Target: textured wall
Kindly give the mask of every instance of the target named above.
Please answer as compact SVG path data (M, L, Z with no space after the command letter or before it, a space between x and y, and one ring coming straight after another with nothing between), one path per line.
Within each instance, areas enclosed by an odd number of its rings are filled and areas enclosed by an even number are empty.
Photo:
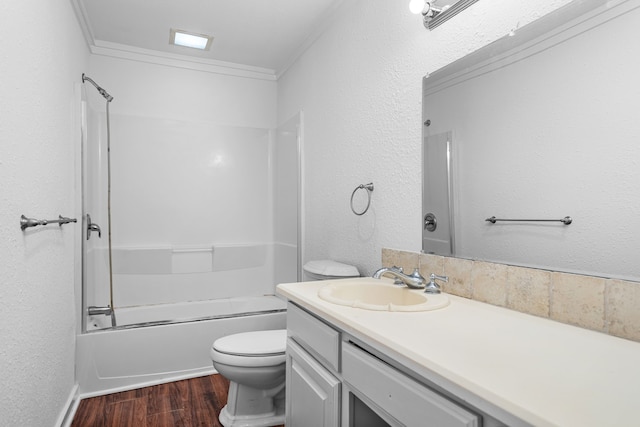
M505 2L480 1L463 13L431 32L423 27L419 16L410 14L407 2L350 0L337 11L334 24L280 77L278 88L278 118L284 119L304 109L305 249L306 259L331 258L358 265L362 273L369 274L379 267L380 247L394 247L417 251L421 246L421 153L421 83L424 75L445 65L564 4L567 0L532 2L521 0ZM359 218L348 207L351 194L356 185L374 181L373 202L369 212Z
M56 423L74 386L75 337L74 250L79 224L69 224L62 228L52 225L22 232L19 227L20 214L43 219L56 219L58 214L76 216L74 145L80 143L74 123L77 105L73 85L79 82L88 53L69 2L65 0L39 0L26 2L1 2L0 7L1 24L0 29L0 273L1 280L0 301L0 364L2 371L0 412L1 424L9 426L48 426Z

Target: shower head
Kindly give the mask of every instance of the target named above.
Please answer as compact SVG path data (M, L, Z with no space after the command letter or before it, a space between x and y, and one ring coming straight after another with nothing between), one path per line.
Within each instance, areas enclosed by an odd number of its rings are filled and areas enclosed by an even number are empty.
M109 95L109 93L107 92L94 81L83 73L82 76L82 82L84 83L87 81L91 83L98 91L107 101L107 102L111 102L113 100L113 96Z
M113 96L109 95L103 88L99 87L98 88L97 87L98 91L108 102L111 102L113 100Z

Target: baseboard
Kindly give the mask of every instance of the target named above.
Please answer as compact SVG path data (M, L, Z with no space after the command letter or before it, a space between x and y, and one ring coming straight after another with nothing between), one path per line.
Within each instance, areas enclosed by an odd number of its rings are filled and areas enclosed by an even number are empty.
M80 400L78 392L80 386L76 383L72 388L69 396L55 424L56 427L69 427L72 422Z

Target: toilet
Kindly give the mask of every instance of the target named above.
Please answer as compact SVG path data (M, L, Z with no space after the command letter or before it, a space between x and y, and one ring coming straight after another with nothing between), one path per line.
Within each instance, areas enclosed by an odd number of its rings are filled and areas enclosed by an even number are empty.
M286 330L254 331L229 335L216 340L211 347L210 354L214 367L219 373L230 381L227 403L221 411L219 421L224 427L235 427L272 426L284 424L284 408Z
M211 347L210 354L214 367L219 373L230 381L227 403L219 415L219 421L225 427L266 427L284 424L285 414L285 370L287 333L285 329L279 330L254 331L230 335L217 339ZM359 273L356 267L329 260L307 262L304 267L306 280L322 280L353 277L358 277Z

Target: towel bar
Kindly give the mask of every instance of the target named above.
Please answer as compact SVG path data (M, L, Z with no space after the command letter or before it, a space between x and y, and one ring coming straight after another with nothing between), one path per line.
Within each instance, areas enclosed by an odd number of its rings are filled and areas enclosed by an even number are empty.
M60 215L58 219L52 220L39 220L31 218L27 218L25 215L21 215L20 226L21 230L25 230L26 228L33 227L41 225L53 224L57 223L61 226L70 222L76 223L78 219L72 218L64 217Z
M561 222L567 225L572 224L572 219L569 215L559 220L549 219L500 219L493 216L484 220L494 224L498 221L522 222Z

